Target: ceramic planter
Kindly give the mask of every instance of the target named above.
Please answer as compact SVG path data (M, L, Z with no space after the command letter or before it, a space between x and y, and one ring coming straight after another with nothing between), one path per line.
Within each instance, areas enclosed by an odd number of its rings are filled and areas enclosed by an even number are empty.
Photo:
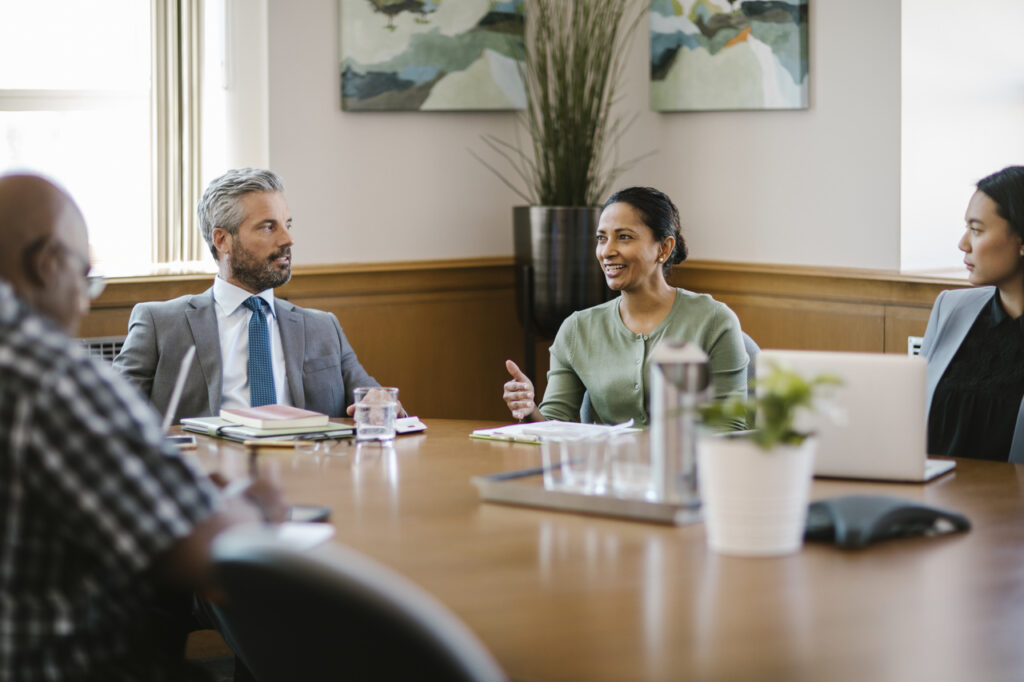
M566 207L521 206L513 208L515 256L517 265L517 294L527 299L519 309L529 311L529 318L520 321L531 325L541 336L552 338L565 318L571 313L608 300L613 295L606 285L603 272L596 258L596 229L601 209L596 207Z
M763 450L747 437L706 437L698 442L698 463L708 545L715 552L734 555L757 556L783 555L798 551L802 544L816 447L816 440L808 437L801 446L781 446L769 451Z

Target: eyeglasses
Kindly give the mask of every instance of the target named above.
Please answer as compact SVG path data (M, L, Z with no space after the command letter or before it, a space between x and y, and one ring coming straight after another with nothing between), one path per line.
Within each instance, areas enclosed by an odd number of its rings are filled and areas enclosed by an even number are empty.
M101 293L105 290L106 282L106 278L101 275L96 275L90 274L86 276L86 285L87 283L86 293L90 300L94 300L99 297Z
M28 245L23 252L23 257L26 267L36 253L49 244L63 254L71 256L78 263L86 284L86 294L90 300L94 300L105 290L106 280L102 275L93 274L93 267L89 260L70 247L57 240L50 241L48 237L41 237Z
M59 241L55 241L54 245L65 254L74 258L78 263L83 273L86 284L86 294L90 300L94 300L104 291L106 284L106 279L102 275L94 273L94 268L89 260Z

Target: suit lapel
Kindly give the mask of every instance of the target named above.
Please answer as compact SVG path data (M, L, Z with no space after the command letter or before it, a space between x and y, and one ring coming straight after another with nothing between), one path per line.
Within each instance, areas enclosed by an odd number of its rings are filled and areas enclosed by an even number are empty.
M192 297L186 310L186 316L197 350L196 360L201 370L205 384L203 387L189 387L189 389L199 392L206 388L212 415L219 414L222 392L222 362L219 336L212 288L201 294Z
M302 379L302 366L305 350L304 326L302 317L292 304L282 299L275 297L275 306L283 352L285 357L286 375L293 405L300 408L305 408L305 398Z
M929 370L929 381L934 383L928 386L928 399L926 414L930 413L932 399L938 384L981 310L991 297L994 289L985 286L985 292L981 289L968 290L967 298L958 305L951 300L948 305L952 307L946 319L939 329L939 335L944 341L937 347L927 361L936 367L935 371Z

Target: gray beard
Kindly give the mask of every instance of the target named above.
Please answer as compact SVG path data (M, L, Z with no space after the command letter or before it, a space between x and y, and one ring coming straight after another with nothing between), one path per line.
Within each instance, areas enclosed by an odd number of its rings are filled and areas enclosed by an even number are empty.
M290 256L290 246L272 255L267 259L263 261L258 260L250 251L246 250L236 241L233 245L231 253L231 269L234 279L253 291L258 292L282 286L290 280L291 275L290 266L283 272L271 265L272 261L284 255Z

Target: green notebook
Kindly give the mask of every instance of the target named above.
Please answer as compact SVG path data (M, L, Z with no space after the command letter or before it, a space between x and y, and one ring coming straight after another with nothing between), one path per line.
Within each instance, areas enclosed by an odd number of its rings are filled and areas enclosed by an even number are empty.
M180 420L183 430L236 441L242 441L264 439L277 439L300 436L304 439L333 438L342 438L354 435L355 426L330 422L326 426L300 427L277 429L262 429L240 425L219 417L193 417Z

